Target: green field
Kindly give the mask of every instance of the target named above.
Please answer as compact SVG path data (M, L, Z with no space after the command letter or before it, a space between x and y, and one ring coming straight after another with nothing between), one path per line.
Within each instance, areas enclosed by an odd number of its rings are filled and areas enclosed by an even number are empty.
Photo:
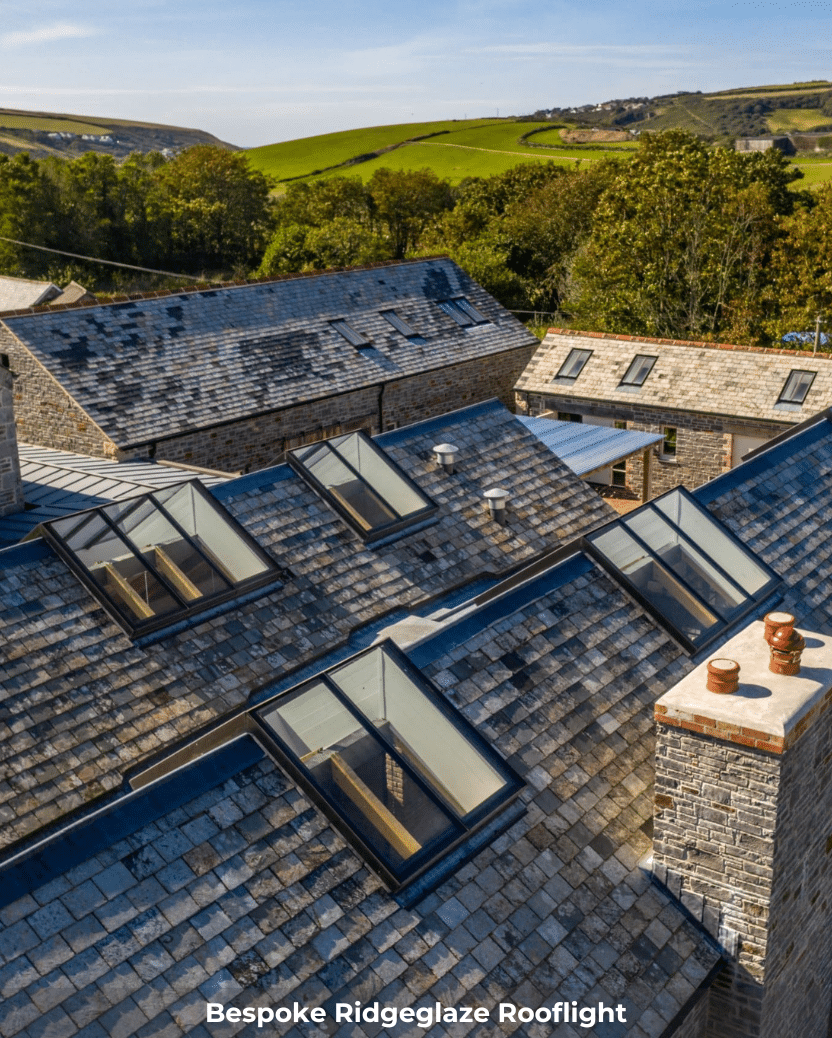
M0 129L22 129L46 132L65 132L77 134L86 134L106 135L110 133L109 128L92 123L79 121L71 118L64 119L52 117L29 115L20 115L0 112Z
M777 110L770 115L767 120L771 132L775 133L795 131L808 132L820 126L829 125L832 120L829 116L824 114L821 109L788 109L784 108Z

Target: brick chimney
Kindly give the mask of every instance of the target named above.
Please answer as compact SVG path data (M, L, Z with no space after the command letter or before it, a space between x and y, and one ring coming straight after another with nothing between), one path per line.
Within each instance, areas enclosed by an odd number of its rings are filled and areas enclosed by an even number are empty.
M16 432L13 409L12 374L9 368L8 357L4 354L0 354L0 516L23 510L24 506Z
M700 665L656 703L657 738L654 846L654 874L721 944L729 965L710 989L706 1026L689 1038L828 1038L832 1006L832 713L832 637L802 630L806 644L797 676L771 672L764 623L755 622L719 649L717 656L740 663L739 688L731 695L707 690L707 661Z

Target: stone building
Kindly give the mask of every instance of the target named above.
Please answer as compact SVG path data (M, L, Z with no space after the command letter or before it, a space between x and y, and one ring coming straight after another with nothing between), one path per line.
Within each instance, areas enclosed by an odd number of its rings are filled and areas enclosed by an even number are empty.
M551 329L516 385L516 407L518 412L657 433L662 436L649 472L650 492L654 496L681 484L691 489L735 467L745 454L832 404L832 354L772 349ZM626 484L636 491L642 488L643 470L640 458L626 462Z
M832 422L824 415L694 493L678 489L619 518L506 410L492 401L368 439L359 432L295 450L288 463L200 490L188 484L58 519L39 538L0 552L0 761L0 1035L161 1038L327 1034L372 1038L380 1033L575 1038L824 1038L832 1009L829 764L832 606ZM807 639L803 673L768 676L759 619L773 610L795 614ZM743 666L738 694L725 696L701 690L701 665L730 652ZM496 487L506 492L498 518L484 494ZM456 446L452 467L433 448Z
M23 506L23 495L17 445L16 428L14 419L13 404L12 374L8 365L8 358L0 353L0 517L21 510Z
M513 387L539 341L449 259L436 259L377 265L369 268L296 276L228 287L160 294L108 304L5 317L0 326L0 349L9 355L16 373L15 399L19 438L27 443L115 459L158 458L240 473L280 462L288 448L356 428L376 433L495 396L511 405Z

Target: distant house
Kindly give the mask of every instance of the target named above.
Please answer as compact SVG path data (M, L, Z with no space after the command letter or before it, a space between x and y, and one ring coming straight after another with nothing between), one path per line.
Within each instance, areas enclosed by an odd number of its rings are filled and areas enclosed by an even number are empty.
M517 413L533 415L549 412L561 419L660 433L662 437L650 475L650 492L653 496L680 484L693 488L736 466L742 457L768 440L832 404L832 354L773 349L550 329L516 386ZM627 461L626 484L636 491L641 490L643 473L641 459Z
M22 309L26 309L45 304L57 298L61 293L60 287L51 282L37 281L0 275L0 313Z
M735 150L744 153L770 150L774 148L788 155L795 154L796 150L792 141L788 136L771 136L773 137L743 138L735 139Z
M273 464L297 445L349 430L383 431L495 396L511 405L514 386L539 341L451 260L440 258L297 276L206 290L158 293L100 306L7 317L0 325L0 350L10 356L16 375L15 400L19 437L24 442L117 459L156 457L230 471L250 470Z

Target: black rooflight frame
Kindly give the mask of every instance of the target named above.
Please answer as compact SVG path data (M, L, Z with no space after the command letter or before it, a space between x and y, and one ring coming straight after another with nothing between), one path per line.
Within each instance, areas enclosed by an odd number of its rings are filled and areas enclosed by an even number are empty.
M780 404L784 403L799 406L803 405L813 385L817 372L804 369L792 369L789 374L781 390L780 394L776 403ZM800 385L800 377L805 375L811 376L801 396L798 398L795 392L796 388ZM792 383L794 383L790 393L789 388Z
M651 373L659 356L637 354L633 359L628 367L621 380L618 386L642 387ZM641 373L643 362L651 361L647 368ZM640 378L635 378L636 374L640 374Z

